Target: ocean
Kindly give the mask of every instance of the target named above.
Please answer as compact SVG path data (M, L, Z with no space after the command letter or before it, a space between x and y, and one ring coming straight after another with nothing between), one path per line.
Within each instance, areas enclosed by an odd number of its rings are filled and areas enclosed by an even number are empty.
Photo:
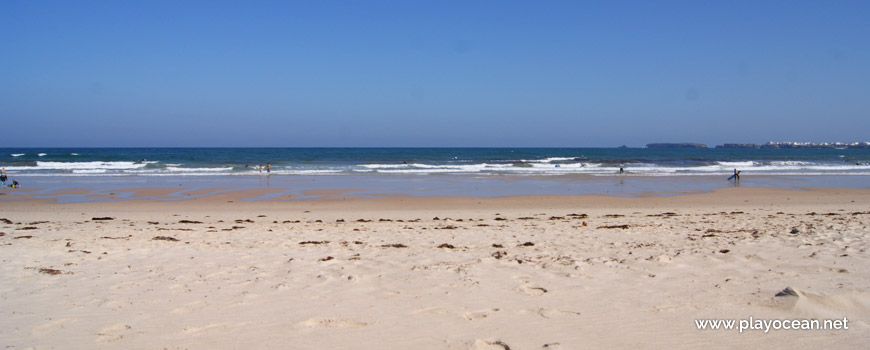
M464 176L541 176L566 175L611 176L618 173L620 166L625 170L624 176L689 176L730 175L736 168L746 175L870 175L870 149L715 149L579 148L6 148L0 150L0 165L13 177L153 177L157 176L190 177L229 176L255 176L264 174L266 165L271 164L271 175L392 175L425 176L455 175Z

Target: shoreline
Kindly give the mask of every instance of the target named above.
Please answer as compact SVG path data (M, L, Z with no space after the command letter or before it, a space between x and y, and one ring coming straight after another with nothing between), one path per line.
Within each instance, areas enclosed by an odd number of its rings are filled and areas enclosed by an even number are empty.
M721 176L531 176L411 176L389 175L341 176L285 176L280 175L246 178L227 176L192 177L98 177L73 180L63 177L32 178L19 189L3 188L0 192L0 202L30 199L55 199L59 202L90 202L149 199L169 202L187 200L233 192L256 190L259 195L236 199L250 201L300 200L334 197L337 193L362 198L403 197L464 197L487 198L514 196L557 195L604 195L629 198L635 198L705 193L728 188L773 188L798 190L802 188L833 188L870 189L870 176L746 176L738 183L727 181Z
M700 202L704 208L738 210L744 207L768 210L782 206L820 212L838 206L853 206L870 203L870 189L830 188L777 188L731 187L704 192L689 192L666 195L651 194L632 197L596 194L570 195L547 194L539 195L517 195L486 197L464 196L411 196L399 194L387 194L371 197L356 195L354 189L316 190L312 195L288 196L273 196L284 193L283 189L269 188L239 189L215 188L211 191L198 190L195 196L175 196L170 188L143 188L118 190L112 193L127 193L126 198L108 198L88 192L83 194L101 197L93 201L64 202L51 198L37 198L27 197L11 200L0 199L0 203L15 204L3 207L5 212L22 213L47 210L76 210L83 209L112 211L118 209L123 212L140 210L149 211L180 210L190 212L275 211L316 209L321 212L344 212L349 211L375 213L386 211L424 211L443 210L448 212L477 211L486 210L533 211L537 209L564 210L583 208L598 210L650 210L658 208L697 209ZM151 195L172 195L170 199L154 199Z

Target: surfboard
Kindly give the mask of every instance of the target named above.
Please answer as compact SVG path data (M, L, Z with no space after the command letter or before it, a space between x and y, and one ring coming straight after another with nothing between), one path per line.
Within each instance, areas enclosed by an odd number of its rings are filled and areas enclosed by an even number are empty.
M729 181L735 178L736 176L736 174L731 176L726 180L730 180Z

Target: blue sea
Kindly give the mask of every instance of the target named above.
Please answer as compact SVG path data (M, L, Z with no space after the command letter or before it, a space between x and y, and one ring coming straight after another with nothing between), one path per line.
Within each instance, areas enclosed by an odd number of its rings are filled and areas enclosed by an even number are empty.
M257 176L265 174L267 164L271 165L271 175L304 175L309 176L332 175L481 176L545 176L560 175L611 176L618 173L620 166L625 170L624 176L665 176L728 175L736 168L746 175L870 175L870 149L715 149L579 148L6 148L0 150L0 165L13 177L157 177Z

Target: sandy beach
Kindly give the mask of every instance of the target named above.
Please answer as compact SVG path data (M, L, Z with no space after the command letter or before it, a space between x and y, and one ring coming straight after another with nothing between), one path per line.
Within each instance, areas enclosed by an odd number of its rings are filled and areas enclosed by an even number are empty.
M490 349L672 348L859 348L870 342L870 266L866 236L870 222L870 190L726 188L708 193L634 198L606 196L408 197L358 198L339 189L318 192L317 199L243 201L269 193L269 189L236 191L217 188L190 192L202 196L173 202L148 199L59 204L51 199L0 199L0 281L0 342L7 349ZM750 320L848 320L846 330L698 329L697 320ZM137 188L129 191L152 196L173 193L166 188ZM63 193L88 193L86 188Z

